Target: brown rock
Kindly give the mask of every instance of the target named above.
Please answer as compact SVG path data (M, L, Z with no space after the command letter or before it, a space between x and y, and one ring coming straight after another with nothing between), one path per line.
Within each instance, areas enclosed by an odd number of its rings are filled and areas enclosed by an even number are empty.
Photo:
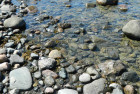
M1 54L0 57L0 63L2 63L8 60L6 55L5 54Z
M121 11L126 12L128 9L127 5L123 4L121 5L119 5Z
M44 70L43 69L42 74L44 77L50 76L54 78L57 78L58 76L56 73L50 70Z
M126 85L124 88L124 93L127 94L134 94L134 87L131 85Z
M60 51L56 50L52 50L49 54L49 56L48 57L56 59L57 58L61 58L62 56Z
M36 13L38 11L37 7L33 6L29 6L26 8L29 13Z

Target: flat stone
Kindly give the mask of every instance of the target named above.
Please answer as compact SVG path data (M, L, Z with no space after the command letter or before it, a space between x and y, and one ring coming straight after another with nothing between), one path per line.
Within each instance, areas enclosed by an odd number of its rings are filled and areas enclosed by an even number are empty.
M58 94L77 94L79 93L75 90L71 89L60 89L58 92Z
M103 91L105 87L105 81L107 81L103 78L101 78L99 79L94 81L88 84L84 85L83 89L83 93L86 94L98 94L102 92L103 92Z
M27 90L30 88L31 88L32 84L32 80L31 75L28 68L24 67L22 67L11 71L10 74L9 79L10 77L10 89L14 89Z
M54 67L55 65L55 61L56 63L55 59L51 58L46 58L42 59L38 61L38 65L40 69L50 69Z
M13 64L23 64L24 62L24 58L19 56L20 55L15 54L13 55L11 55L10 59L10 63Z

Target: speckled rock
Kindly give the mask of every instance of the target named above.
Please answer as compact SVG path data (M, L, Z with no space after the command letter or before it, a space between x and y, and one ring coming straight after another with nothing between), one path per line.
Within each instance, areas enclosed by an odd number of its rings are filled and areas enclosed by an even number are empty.
M55 81L51 76L47 76L44 81L47 86L51 86L54 85Z
M40 69L50 69L54 67L55 65L55 61L56 63L55 59L51 58L46 58L42 59L38 61L38 65Z

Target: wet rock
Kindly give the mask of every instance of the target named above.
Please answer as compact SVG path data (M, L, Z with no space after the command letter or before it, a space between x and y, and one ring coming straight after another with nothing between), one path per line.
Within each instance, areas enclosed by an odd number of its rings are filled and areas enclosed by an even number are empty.
M91 41L94 43L101 43L106 42L106 40L101 38L94 35L91 36Z
M59 75L60 77L65 79L67 76L66 70L63 68L61 68L59 72Z
M49 48L50 46L50 48L56 46L56 42L53 40L48 41L46 44L44 44L46 45L44 46Z
M69 23L59 23L58 26L60 28L66 29L71 27L71 24Z
M100 75L97 70L96 70L92 67L88 67L86 71L87 73L91 75L91 77L93 80L99 78L100 76Z
M36 13L38 11L37 7L33 6L29 6L25 9L30 13Z
M8 60L8 59L5 54L1 54L3 55L0 55L0 63L2 63Z
M46 93L44 94L53 94L54 93L54 89L50 87L47 87L44 92Z
M48 57L56 59L57 58L61 58L62 56L60 51L56 50L52 50L49 54L49 56Z
M99 5L117 5L118 4L118 0L96 0Z
M131 85L126 85L124 88L124 93L127 94L134 94L134 87Z
M79 76L79 81L82 81L80 82L86 83L90 81L91 79L90 75L88 73L84 73Z
M24 62L24 58L19 56L20 55L15 54L13 56L12 54L10 58L10 62L13 66L13 64L23 64Z
M34 73L34 77L38 79L41 77L41 73L42 72L38 71Z
M5 44L5 47L9 48L14 46L14 42L9 42Z
M122 71L125 70L125 67L120 61L108 60L104 63L102 63L98 64L99 69L101 70L104 75L114 74L117 75L121 74Z
M72 73L76 71L75 67L72 65L70 65L70 66L66 68L66 70L68 73Z
M71 89L60 89L58 92L58 94L77 94L79 93L75 90Z
M122 75L122 79L128 81L135 82L139 81L139 77L136 72L131 71L129 72L124 72Z
M57 78L58 76L56 73L50 70L44 70L43 69L42 74L44 77L50 76L54 78Z
M140 39L140 20L133 20L129 21L124 27L123 25L122 31L129 37L133 39Z
M84 85L83 89L83 93L86 94L98 94L102 92L103 92L105 86L105 82L106 80L102 78L99 79L94 81L88 84Z
M93 51L94 50L96 49L96 44L94 43L92 43L88 45L88 48Z
M11 71L10 74L10 89L14 89L17 88L15 89L25 90L29 89L32 85L32 80L31 75L28 68L24 67L22 67Z
M123 4L118 6L120 7L120 11L126 12L128 10L127 5Z
M27 39L25 38L21 38L20 41L22 45L26 43L27 41Z
M25 28L26 23L25 22L22 18L15 16L11 16L11 17L5 20L4 22L4 26L7 28Z
M5 63L0 64L0 71L8 70L9 69L9 65L8 62L3 62Z
M6 54L6 48L0 48L0 56L2 54Z
M92 8L96 7L96 4L94 3L86 3L86 8Z
M45 58L43 59L42 59L38 61L38 65L40 69L46 69L44 68L49 69L50 69L54 67L55 65L55 61L56 63L55 59L51 58Z
M44 81L47 86L51 86L54 85L55 81L54 80L51 76L47 76Z

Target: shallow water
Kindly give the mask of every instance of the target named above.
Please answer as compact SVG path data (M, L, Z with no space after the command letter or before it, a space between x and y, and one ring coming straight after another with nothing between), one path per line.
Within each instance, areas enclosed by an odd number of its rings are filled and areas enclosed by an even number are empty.
M100 62L102 62L102 60L110 59L110 57L106 55L108 51L104 49L111 49L109 48L117 49L120 57L121 58L123 53L126 53L125 58L132 58L135 60L136 64L127 62L127 59L121 59L124 62L132 67L132 69L138 72L140 68L139 65L140 60L139 58L140 54L138 53L140 50L138 46L139 46L139 42L130 40L126 38L123 38L122 33L123 32L115 32L120 29L130 20L136 19L140 19L140 1L138 0L119 0L119 4L115 6L98 6L98 5L94 8L86 8L86 3L92 2L96 2L96 0L70 0L72 1L66 0L39 0L41 1L35 0L26 0L27 5L33 5L37 7L39 11L37 13L33 14L29 14L26 16L24 18L27 24L27 30L34 29L41 29L43 25L47 24L50 20L46 20L41 23L38 22L33 19L39 15L46 14L54 17L58 16L62 17L60 22L67 22L72 24L72 28L75 28L73 29L68 29L63 33L57 33L47 32L47 33L42 31L43 34L39 35L32 36L28 36L29 40L30 40L34 39L36 43L40 43L44 44L45 42L51 38L55 38L61 41L59 45L60 48L65 48L67 51L67 57L70 57L75 56L79 58L77 59L87 59L95 63ZM89 50L84 50L76 46L83 44L88 45L83 41L85 40L94 35L95 35L107 41L107 42L98 45L100 50L94 52ZM77 35L73 34L73 31L80 27L85 27L88 33L84 35ZM126 4L128 7L128 11L125 12L121 12L118 6L122 4ZM103 30L103 25L104 27L108 21L109 23L109 28ZM20 4L20 0L13 0L14 4L18 5ZM69 8L64 6L69 3L72 6ZM137 55L134 57L130 57L128 56L132 54L133 54ZM131 48L132 52L128 52ZM27 31L24 33L28 35ZM125 49L127 51L122 51ZM74 45L75 46L70 46L70 45ZM128 41L128 44L124 44L127 43Z

